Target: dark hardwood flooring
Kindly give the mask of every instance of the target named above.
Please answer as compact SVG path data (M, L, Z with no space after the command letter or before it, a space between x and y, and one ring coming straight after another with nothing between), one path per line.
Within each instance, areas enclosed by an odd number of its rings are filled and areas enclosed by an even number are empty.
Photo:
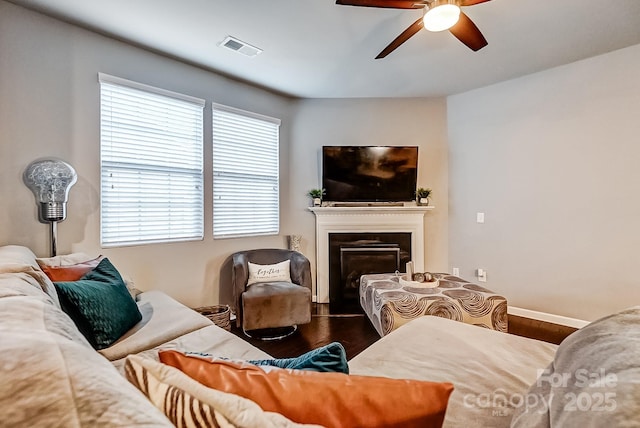
M380 338L365 314L333 315L328 314L328 305L314 304L311 323L299 326L297 331L292 335L279 340L266 341L248 337L233 325L231 332L276 358L282 358L295 357L316 348L335 341L339 342L345 347L347 354L347 359L351 359L375 342ZM526 318L509 315L509 333L558 344L576 329Z
M577 330L576 328L541 321L513 315L509 315L508 322L509 333L517 335L536 339L556 344L560 344L566 337Z
M298 326L298 330L290 336L277 340L262 340L248 337L233 324L231 332L276 358L284 358L295 357L316 348L335 341L340 343L344 346L347 353L347 359L351 359L380 338L365 314L328 315L327 305L318 305L314 304L311 323Z

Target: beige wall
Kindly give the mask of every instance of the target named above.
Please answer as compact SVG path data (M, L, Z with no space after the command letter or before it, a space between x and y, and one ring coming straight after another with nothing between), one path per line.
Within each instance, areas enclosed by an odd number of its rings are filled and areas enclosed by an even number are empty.
M490 287L506 295L511 305L587 320L639 302L640 294L633 273L640 241L640 230L635 223L640 213L640 175L636 166L640 153L637 137L640 125L640 45L631 48L444 99L292 100L36 14L0 0L0 196L0 245L19 244L31 247L39 256L48 254L48 227L37 222L35 200L20 178L27 164L38 157L55 156L69 161L78 171L79 180L71 192L68 219L59 225L59 252L80 251L105 254L142 289L162 289L191 307L228 300L227 288L219 285L220 266L232 251L246 248L286 246L286 234L303 234L302 251L314 262L314 217L307 209L306 191L319 186L321 145L420 145L419 186L433 187L435 210L426 215L426 268L435 272L459 266L462 276L473 280L474 268L487 268ZM281 231L280 236L241 239L213 240L210 208L205 213L205 240L196 242L104 249L99 247L99 100L98 71L206 99L205 142L210 141L210 101L281 118ZM211 206L210 146L205 144L205 206ZM486 212L486 224L475 224L475 212Z
M219 265L235 250L259 247L285 247L290 217L288 167L292 100L285 98L81 29L7 3L0 0L0 195L0 245L17 244L28 246L41 256L48 255L48 225L38 223L34 197L20 179L23 169L35 158L50 156L62 158L75 167L80 178L71 190L67 219L59 225L59 253L81 251L107 255L123 273L133 278L139 288L164 290L187 305L196 306L219 302ZM101 249L99 241L99 96L98 71L205 99L205 207L211 207L211 101L253 111L282 119L281 134L281 173L282 179L281 236L218 240L212 239L212 209L205 210L205 239L195 242ZM233 60L246 61L250 67L250 60L240 57Z
M505 295L513 306L588 320L640 303L640 291L637 270L640 259L640 167L640 45L448 98L449 162L450 203L449 210L449 266L461 268L461 276L472 279L476 268L485 268L488 273L487 286ZM485 212L485 224L476 224L476 212Z
M264 247L286 247L286 235L303 234L302 250L313 262L315 258L314 219L307 207L306 191L319 186L319 149L324 144L387 144L420 146L419 185L433 187L435 210L426 215L427 268L442 271L447 265L447 192L446 106L444 100L315 100L298 102L72 26L0 0L0 196L0 245L17 244L31 247L38 256L48 256L48 226L38 222L34 198L20 178L24 168L35 158L50 156L62 158L74 166L79 176L78 183L71 189L67 220L59 224L59 253L78 251L107 255L123 273L132 278L140 289L161 289L191 307L229 300L228 286L220 285L220 267L231 253L240 249ZM212 213L210 207L205 212L205 236L204 241L102 249L99 242L99 98L98 71L205 99L205 207L211 206L210 102L214 101L282 119L281 134L281 230L279 236L218 240L212 238ZM230 60L251 63L250 59L230 56Z
M306 209L311 201L305 196L309 189L321 187L321 146L327 145L419 145L418 186L433 188L432 204L436 208L425 215L425 269L432 271L445 271L448 263L447 232L448 204L446 120L446 104L444 99L317 99L298 101L293 120L291 137L293 142L289 159L292 178L289 196L292 208L291 229L303 235L303 251L311 260L315 260L315 219L313 214Z

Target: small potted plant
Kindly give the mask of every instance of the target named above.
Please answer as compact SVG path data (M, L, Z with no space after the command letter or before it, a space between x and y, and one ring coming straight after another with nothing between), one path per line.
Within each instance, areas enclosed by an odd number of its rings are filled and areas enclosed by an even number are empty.
M325 194L325 189L311 189L307 194L313 201L313 205L316 206L320 206L322 201L322 198Z
M429 188L418 188L416 191L416 201L418 205L428 206L430 201L430 196L432 192L433 191Z

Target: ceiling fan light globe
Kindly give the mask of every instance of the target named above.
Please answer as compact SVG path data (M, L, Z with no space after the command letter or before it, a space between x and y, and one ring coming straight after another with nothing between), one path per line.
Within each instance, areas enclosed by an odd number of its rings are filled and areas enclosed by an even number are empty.
M447 30L453 26L458 22L460 14L460 8L455 4L444 3L446 4L439 4L426 10L423 20L424 26L428 31L437 32Z

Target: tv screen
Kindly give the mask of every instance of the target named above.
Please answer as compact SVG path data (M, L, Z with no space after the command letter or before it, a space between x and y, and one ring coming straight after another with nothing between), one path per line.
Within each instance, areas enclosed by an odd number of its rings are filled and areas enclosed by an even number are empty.
M322 186L326 191L324 200L335 202L398 202L414 200L417 178L418 146L323 146L322 181Z

